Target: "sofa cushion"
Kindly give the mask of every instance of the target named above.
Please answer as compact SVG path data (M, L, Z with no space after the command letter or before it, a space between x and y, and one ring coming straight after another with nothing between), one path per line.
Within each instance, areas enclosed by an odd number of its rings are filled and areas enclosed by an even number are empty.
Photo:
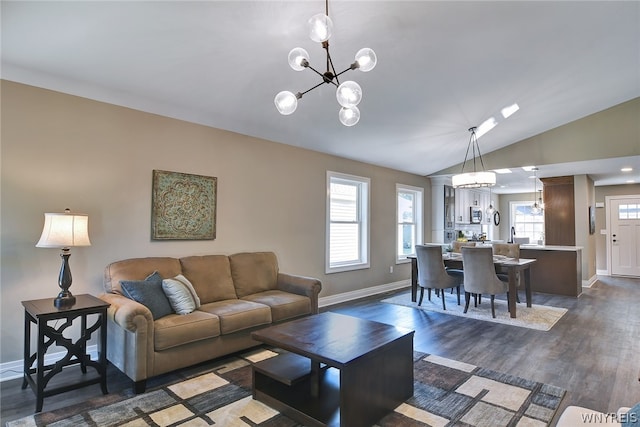
M272 315L272 321L275 322L303 315L311 314L311 301L308 297L277 290L272 290L246 296L241 299L268 305L271 309Z
M249 295L270 290L276 289L277 285L278 266L275 254L271 252L257 252L253 253L240 253L229 256L231 267L231 273L238 298L242 298Z
M226 255L209 255L205 256L192 256L181 258L179 261L182 267L182 274L192 283L195 290L200 299L202 304L229 299L236 299L237 297L231 275L229 260Z
M163 257L150 257L146 258L136 258L117 261L110 264L105 268L104 275L104 288L105 292L110 293L123 294L120 285L120 281L125 280L142 280L151 274L156 271L164 278L168 278L173 277L181 273L181 268L179 260L175 258Z
M183 315L193 312L196 308L196 304L191 292L182 281L175 278L171 278L162 280L162 288L173 310L176 314Z
M209 313L203 312L197 310L193 312L185 315L179 315L173 314L154 321L154 347L156 351L160 351L190 343L216 337L220 335L220 321L218 317Z
M156 273L144 280L122 280L120 285L124 296L128 298L136 301L146 306L150 310L154 320L158 319L173 313L173 310L162 288L162 278Z
M268 306L250 301L234 299L233 300L219 301L202 305L199 310L209 313L214 314L220 318L220 328L221 334L229 334L237 331L272 323L271 310Z

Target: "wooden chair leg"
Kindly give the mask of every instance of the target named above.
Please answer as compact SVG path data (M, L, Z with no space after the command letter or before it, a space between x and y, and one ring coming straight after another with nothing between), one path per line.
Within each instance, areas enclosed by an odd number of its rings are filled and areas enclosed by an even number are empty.
M466 314L468 310L470 299L470 293L465 291L465 307L463 313L465 313Z
M418 303L418 306L421 306L423 300L424 294L424 287L420 287L420 295Z
M440 295L441 293L442 302L442 306L444 311L445 310L446 312L445 295L444 289L442 289Z
M460 287L459 284L456 288L457 294L457 302L459 306L460 304ZM452 290L453 292L453 289Z
M428 288L427 293L428 291L428 300L431 301L431 288Z

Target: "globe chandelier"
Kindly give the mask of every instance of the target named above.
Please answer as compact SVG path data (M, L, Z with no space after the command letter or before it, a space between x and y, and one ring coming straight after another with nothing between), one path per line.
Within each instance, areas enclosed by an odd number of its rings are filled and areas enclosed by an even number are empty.
M468 129L471 134L461 172L462 173L452 176L452 186L455 188L468 188L491 187L496 184L496 174L493 172L484 170L484 166L477 139L476 133L477 127L472 127ZM470 150L473 155L473 172L464 172ZM478 171L476 165L476 159L478 157L482 170Z
M282 91L277 94L274 100L277 110L283 115L290 115L296 110L299 100L305 94L324 84L331 84L337 87L336 98L341 107L339 111L339 119L344 126L352 126L359 122L360 116L360 111L357 106L362 98L362 89L358 83L350 80L340 83L339 76L350 70L359 70L363 72L371 71L377 63L377 58L375 52L369 48L360 49L355 56L355 61L346 69L337 74L330 54L328 41L332 34L334 24L329 16L328 0L326 0L326 13L320 13L313 16L308 20L309 37L314 41L321 43L326 52L326 72L321 72L311 66L309 53L301 47L296 47L289 52L288 59L289 64L293 70L300 71L310 69L321 77L322 81L304 92L298 92Z

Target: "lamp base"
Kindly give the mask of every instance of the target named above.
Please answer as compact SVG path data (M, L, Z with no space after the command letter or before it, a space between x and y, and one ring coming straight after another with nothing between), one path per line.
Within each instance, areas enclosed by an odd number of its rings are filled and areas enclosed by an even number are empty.
M68 308L74 305L77 299L68 291L64 291L59 293L59 294L54 300L54 306L57 308Z

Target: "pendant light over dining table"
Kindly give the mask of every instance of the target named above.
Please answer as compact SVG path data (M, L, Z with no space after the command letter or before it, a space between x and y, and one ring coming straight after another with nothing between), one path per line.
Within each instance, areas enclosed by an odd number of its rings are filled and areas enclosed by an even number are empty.
M468 188L491 187L496 184L496 174L493 172L484 170L484 166L477 140L476 132L477 128L472 126L468 131L471 133L464 161L462 167L461 173L453 176L452 179L452 186L455 188ZM465 167L467 163L468 157L470 151L472 152L473 172L465 172ZM482 170L477 171L476 158L478 158Z
M290 115L296 110L298 101L303 95L324 84L332 84L337 87L336 98L341 107L339 111L339 119L344 126L353 126L360 120L360 112L357 106L362 98L362 89L356 81L345 81L341 84L338 77L350 70L359 70L363 72L367 72L373 69L378 61L375 52L369 48L362 48L356 53L354 62L346 69L337 74L329 50L329 42L333 29L333 23L329 15L328 0L326 0L326 14L319 13L313 16L308 20L309 36L313 41L321 43L326 52L326 72L321 72L310 65L310 57L307 51L299 46L289 52L288 59L289 65L296 71L301 71L308 68L320 76L323 81L303 92L298 92L282 91L277 94L274 100L277 110L283 115Z

